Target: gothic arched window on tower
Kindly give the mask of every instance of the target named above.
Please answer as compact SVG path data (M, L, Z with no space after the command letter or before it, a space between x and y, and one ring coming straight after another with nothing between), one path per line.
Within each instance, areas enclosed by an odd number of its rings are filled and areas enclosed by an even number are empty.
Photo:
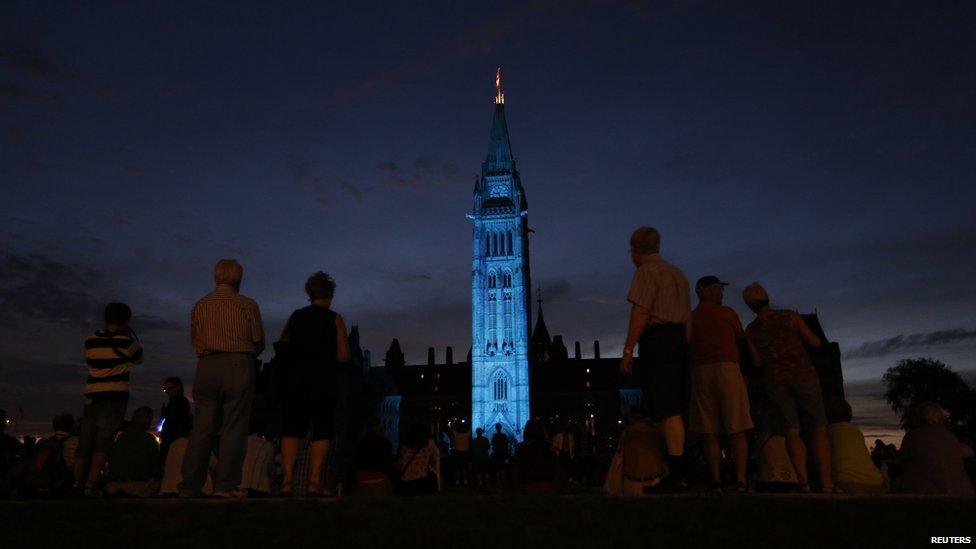
M498 234L496 233L492 233L492 256L496 256L499 254L498 249Z
M505 354L509 355L513 354L514 350L512 343L514 340L513 335L513 309L512 296L511 292L505 292L503 299L504 329L504 340L510 343L510 344Z
M496 286L496 275L493 273L489 273L488 278L488 288L495 288Z
M507 234L507 243L508 255L512 255L513 253L513 238L512 231L508 231Z
M493 384L493 400L507 400L507 378L503 372L500 372L496 374Z

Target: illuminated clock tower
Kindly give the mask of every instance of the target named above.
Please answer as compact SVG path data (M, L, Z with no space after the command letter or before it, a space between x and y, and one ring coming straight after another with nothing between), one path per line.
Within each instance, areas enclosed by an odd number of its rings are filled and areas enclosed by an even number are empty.
M528 356L529 330L531 325L529 295L531 288L529 265L529 249L526 200L511 148L505 113L504 97L501 86L501 68L496 73L496 91L488 152L474 190L474 207L468 218L473 220L472 293L472 429L482 427L490 438L496 423L501 423L507 433L521 440L524 423L530 418Z

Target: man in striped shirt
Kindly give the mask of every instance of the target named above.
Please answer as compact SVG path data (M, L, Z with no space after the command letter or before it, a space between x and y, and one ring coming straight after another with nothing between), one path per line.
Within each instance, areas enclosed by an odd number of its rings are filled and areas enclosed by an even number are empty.
M109 303L104 310L105 328L88 336L85 342L85 355L89 373L85 389L85 402L74 466L74 481L76 488L84 487L86 492L93 489L107 458L107 454L120 425L124 419L129 395L130 366L142 362L143 351L138 339L129 324L132 315L130 307L123 303Z
M219 260L214 271L216 289L196 302L191 314L191 341L199 359L193 387L195 417L182 468L183 479L179 494L184 497L199 497L206 479L210 455L219 432L218 465L214 488L214 497L238 496L246 448L256 371L256 357L263 351L265 344L259 308L253 300L238 293L244 270L236 260Z

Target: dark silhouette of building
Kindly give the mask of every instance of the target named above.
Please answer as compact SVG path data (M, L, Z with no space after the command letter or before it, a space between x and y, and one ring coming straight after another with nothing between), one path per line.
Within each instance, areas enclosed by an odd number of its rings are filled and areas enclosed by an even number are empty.
M609 448L627 411L641 402L642 394L633 377L619 374L619 357L601 356L599 341L593 341L592 358L583 358L580 342L574 342L574 352L571 358L560 335L551 336L544 318L541 298L530 347L530 378L532 415L552 425L565 421L594 435L597 447ZM397 439L400 419L407 414L421 414L430 421L433 429L450 427L462 420L470 421L471 405L471 361L453 363L450 348L445 351L445 363L438 364L433 361L433 348L428 349L428 362L417 365L406 365L398 341L394 338L387 353L387 366L369 368L370 383L377 397L377 414L392 441ZM826 344L808 351L820 378L825 402L844 397L839 345L827 339L816 313L800 315L810 327ZM761 414L767 405L759 371L751 363L747 355L742 356L742 370L750 382L750 395L754 415Z

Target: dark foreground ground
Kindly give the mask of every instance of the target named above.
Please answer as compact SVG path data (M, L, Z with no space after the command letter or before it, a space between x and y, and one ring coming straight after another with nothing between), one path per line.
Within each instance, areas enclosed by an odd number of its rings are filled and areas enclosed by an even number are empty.
M117 500L42 502L0 502L0 547L162 547L322 546L329 547L540 547L548 549L567 547L667 547L684 546L733 547L929 547L931 536L970 536L976 544L976 501L938 498L881 497L685 495L648 498L610 498L597 495L551 496L499 496L441 495L427 498L372 500L243 500L239 501Z

